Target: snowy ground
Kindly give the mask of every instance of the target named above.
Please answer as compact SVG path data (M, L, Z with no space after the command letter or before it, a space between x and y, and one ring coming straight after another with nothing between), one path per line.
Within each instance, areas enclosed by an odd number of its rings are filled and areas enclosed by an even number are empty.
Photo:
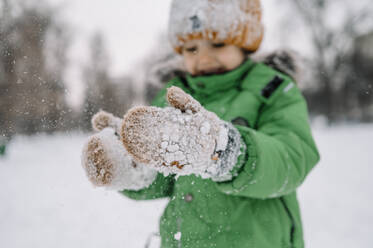
M79 134L69 135L40 136L32 137L17 137L10 145L7 158L0 159L0 233L1 247L12 248L46 248L52 247L93 248L97 247L120 248L143 248L148 235L157 230L158 219L167 201L134 202L116 193L93 188L88 182L80 165L80 152L85 136ZM299 191L304 221L307 247L348 248L352 247L369 248L373 246L373 195L373 158L372 154L373 140L373 126L358 126L344 126L331 129L325 128L317 128L314 133L322 155L322 161L309 177Z

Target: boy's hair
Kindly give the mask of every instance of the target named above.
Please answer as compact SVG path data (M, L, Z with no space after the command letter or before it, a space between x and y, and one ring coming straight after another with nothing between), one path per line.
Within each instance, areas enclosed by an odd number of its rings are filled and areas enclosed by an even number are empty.
M262 14L260 0L173 0L171 8L169 23L169 38L172 46L177 53L181 53L184 43L189 40L198 39L205 39L217 42L222 42L240 47L245 50L251 52L255 52L260 46L263 36L263 26L261 22L261 16Z

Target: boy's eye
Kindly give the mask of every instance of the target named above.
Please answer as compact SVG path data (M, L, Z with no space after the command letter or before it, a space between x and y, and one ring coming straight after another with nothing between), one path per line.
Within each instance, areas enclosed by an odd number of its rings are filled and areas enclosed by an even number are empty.
M225 46L225 43L221 42L222 43L214 43L211 45L215 48L221 48Z
M186 46L185 51L191 53L196 53L197 51L197 47L187 47Z

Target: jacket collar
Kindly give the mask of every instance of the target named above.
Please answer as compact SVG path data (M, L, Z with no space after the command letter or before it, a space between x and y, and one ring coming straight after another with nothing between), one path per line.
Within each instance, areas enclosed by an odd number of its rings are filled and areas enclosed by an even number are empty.
M243 79L255 63L249 58L243 62L240 66L233 70L222 74L217 75L201 76L194 77L188 74L186 77L186 80L191 89L193 89L195 93L199 94L208 95L220 91L224 91L230 88L239 86Z

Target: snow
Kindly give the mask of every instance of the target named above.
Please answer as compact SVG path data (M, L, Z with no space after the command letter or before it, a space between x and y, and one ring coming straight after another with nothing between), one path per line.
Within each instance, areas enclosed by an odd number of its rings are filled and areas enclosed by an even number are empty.
M4 159L0 159L0 178L1 182L0 195L0 233L1 247L13 248L72 247L82 248L87 247L130 247L136 248L144 246L146 238L153 232L157 230L159 216L166 204L165 200L145 202L137 202L128 199L118 193L93 187L86 177L80 162L81 151L87 135L78 134L62 135L51 136L18 137L10 144L8 156Z
M130 200L115 192L94 188L87 179L80 164L80 154L87 135L72 133L49 136L43 135L31 137L18 136L11 142L6 158L0 158L0 203L0 234L1 246L9 248L80 247L119 247L142 248L153 233L158 230L158 220L167 202L166 200L136 201ZM372 196L373 180L373 158L371 154L373 142L373 125L358 125L330 128L316 128L313 132L321 152L322 160L298 191L303 217L307 247L333 247L340 248L349 247L370 248L373 243L371 232L373 228ZM158 240L153 237L151 247L157 247Z
M206 122L202 123L202 124L200 128L201 133L205 135L209 133L210 131L211 126L210 126L209 122Z
M373 158L372 154L373 140L373 125L361 126L359 125L350 127L342 126L332 129L324 129L318 130L315 134L315 138L321 151L322 161L315 169L300 190L299 198L303 212L303 217L305 224L305 233L307 242L310 247L336 247L340 248L355 247L363 248L368 247L372 247L373 241L372 231L373 229L373 200L372 196L373 190Z
M175 241L176 240L180 240L181 238L181 232L177 232L174 236Z

